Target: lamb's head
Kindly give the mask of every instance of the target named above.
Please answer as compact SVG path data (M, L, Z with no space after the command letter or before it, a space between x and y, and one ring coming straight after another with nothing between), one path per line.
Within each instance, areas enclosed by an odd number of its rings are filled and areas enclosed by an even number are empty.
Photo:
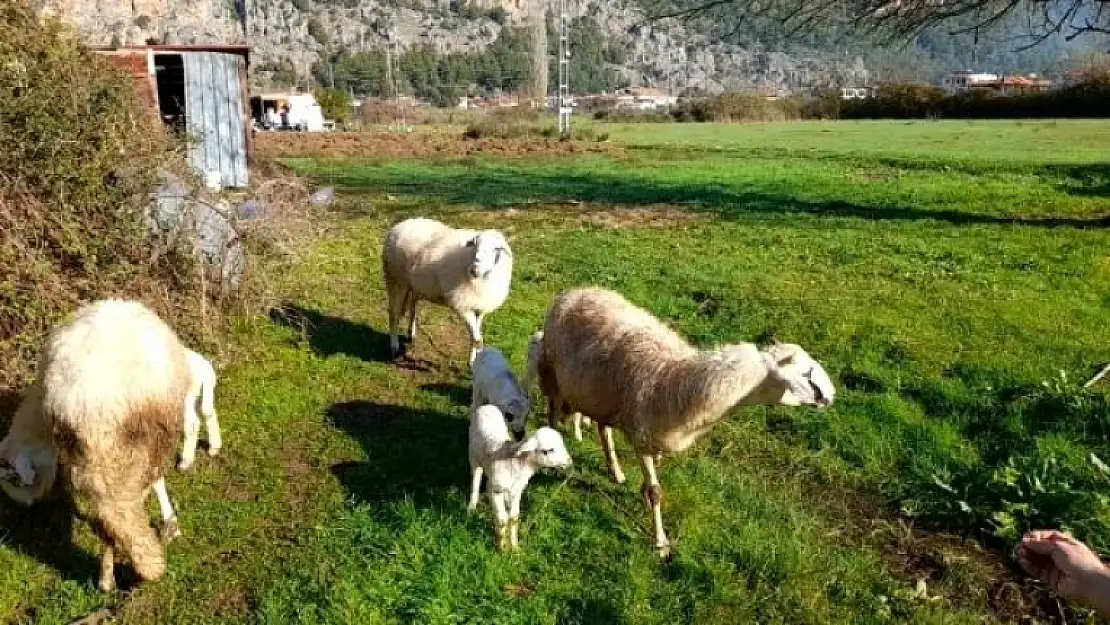
M474 256L469 270L472 277L477 279L488 277L495 267L505 259L511 258L512 253L507 241L503 234L495 230L483 230L467 241L466 246L474 249Z
M570 467L572 462L561 435L555 430L549 427L541 427L533 435L522 443L518 452L519 456L534 454L535 464L542 468L560 469Z
M501 406L503 414L508 421L513 435L518 442L524 438L526 420L531 408L531 403L529 399L525 397L514 397Z
M834 402L835 389L831 380L821 365L799 346L794 344L776 342L763 350L773 364L775 375L785 383L786 389L778 403L789 406L828 406Z

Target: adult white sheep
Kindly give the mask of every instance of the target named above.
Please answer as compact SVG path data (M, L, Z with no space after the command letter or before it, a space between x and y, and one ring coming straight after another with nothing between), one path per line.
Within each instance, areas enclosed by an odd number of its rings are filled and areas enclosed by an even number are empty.
M172 330L154 313L136 301L104 300L83 307L51 333L40 358L36 381L26 393L2 453L8 474L0 487L16 500L29 504L50 490L59 469L106 546L101 563L99 587L106 592L115 588L114 566L116 549L132 563L141 580L155 580L165 572L164 549L148 520L144 503L154 487L160 503L169 501L161 477L182 434L182 416L190 375L186 351ZM162 505L164 518L168 506Z
M216 456L222 448L222 436L214 404L214 395L217 379L215 371L210 361L193 350L186 350L186 354L190 377L185 403L184 420L184 442L181 458L177 469L184 471L190 469L195 461L195 454L202 422L196 410L199 399L200 414L204 416L203 423L209 437L208 456Z
M658 454L683 452L736 405L830 405L835 391L825 371L797 345L776 344L764 351L747 342L699 352L653 316L612 291L594 288L568 290L557 297L546 315L537 370L540 387L549 400L549 410L553 417L572 410L588 414L597 423L608 466L617 482L624 482L612 443L611 428L618 428L627 435L640 461L644 477L642 496L652 512L656 549L661 556L669 553L670 544L663 527L661 512L662 494L655 467Z
M469 432L469 458L471 469L471 488L468 510L474 510L478 502L483 473L487 474L487 493L495 514L495 533L499 550L518 549L518 538L520 503L523 492L534 473L542 468L562 469L571 466L572 461L558 432L549 428L540 428L524 441L515 443L511 438L502 413L495 405L483 405L472 411Z
M480 406L488 404L497 406L508 420L515 439L520 440L524 438L526 420L531 408L531 401L528 395L521 387L513 375L509 364L500 350L493 347L482 347L477 353L471 364L472 378L472 397L471 412L477 410Z
M435 220L423 218L411 218L396 224L387 231L383 248L383 270L388 299L388 310L391 352L395 358L402 353L398 336L400 323L406 313L410 315L409 342L414 342L417 328L417 304L422 300L451 308L466 324L471 339L471 348L468 361L472 361L483 342L481 327L484 316L501 307L509 292L512 270L512 252L504 235L496 230L479 231L453 228Z

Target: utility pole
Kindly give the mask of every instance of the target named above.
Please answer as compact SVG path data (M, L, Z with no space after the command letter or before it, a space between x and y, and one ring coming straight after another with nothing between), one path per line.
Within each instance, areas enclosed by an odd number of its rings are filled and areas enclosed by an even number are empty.
M406 121L400 87L401 81L399 67L397 66L396 33L394 29L390 26L387 36L389 40L389 44L386 49L387 59L387 81L391 84L394 94L396 121L391 129L403 132L409 131Z
M570 136L571 103L569 91L569 60L570 56L569 43L569 18L567 10L567 0L559 0L559 47L558 68L559 72L558 103L558 128L561 136Z
M547 0L529 0L529 4L532 33L531 41L532 45L531 84L529 96L535 106L537 101L542 103L541 108L546 110L549 84L548 50L546 20L547 10Z

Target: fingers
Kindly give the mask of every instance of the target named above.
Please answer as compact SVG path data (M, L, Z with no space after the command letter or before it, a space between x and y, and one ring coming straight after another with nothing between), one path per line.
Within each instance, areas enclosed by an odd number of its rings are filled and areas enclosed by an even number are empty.
M1060 548L1057 543L1062 543L1077 544L1077 542L1071 535L1055 530L1040 530L1029 532L1023 536L1021 545L1022 549L1026 549L1039 554L1047 555Z

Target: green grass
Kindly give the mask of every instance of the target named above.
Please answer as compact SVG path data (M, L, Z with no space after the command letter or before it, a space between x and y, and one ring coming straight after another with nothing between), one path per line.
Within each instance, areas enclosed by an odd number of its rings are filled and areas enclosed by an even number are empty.
M624 155L522 160L290 161L296 168L342 190L346 216L294 269L274 278L290 312L272 319L242 319L233 332L238 348L222 371L218 397L227 455L200 459L194 474L169 476L186 537L169 546L170 575L123 598L102 597L93 587L98 548L83 523L67 524L59 507L23 512L1 501L0 614L16 622L60 623L109 604L123 622L486 623L940 623L1014 619L1031 608L998 589L1013 576L1000 563L1017 532L1030 525L1065 525L1103 548L1110 547L1110 519L1102 499L1108 480L1089 459L1091 452L1110 460L1108 395L1075 388L1110 357L1105 326L1110 303L1110 167L1100 163L1110 146L1106 124L1049 122L613 127L615 138L639 146ZM801 344L823 362L838 385L837 405L828 410L746 409L730 416L688 453L663 463L664 520L678 547L673 561L660 563L652 556L635 463L620 444L631 483L622 487L609 482L596 440L569 443L576 465L569 475L538 476L525 494L521 554L495 553L488 504L467 516L466 407L470 398L463 329L442 310L425 308L414 369L388 363L378 246L389 223L416 214L509 232L517 260L512 297L487 323L486 338L522 367L526 342L556 292L578 284L604 284L646 307L701 346L777 336ZM976 536L990 551L932 534L935 529ZM919 577L935 600L914 596Z

